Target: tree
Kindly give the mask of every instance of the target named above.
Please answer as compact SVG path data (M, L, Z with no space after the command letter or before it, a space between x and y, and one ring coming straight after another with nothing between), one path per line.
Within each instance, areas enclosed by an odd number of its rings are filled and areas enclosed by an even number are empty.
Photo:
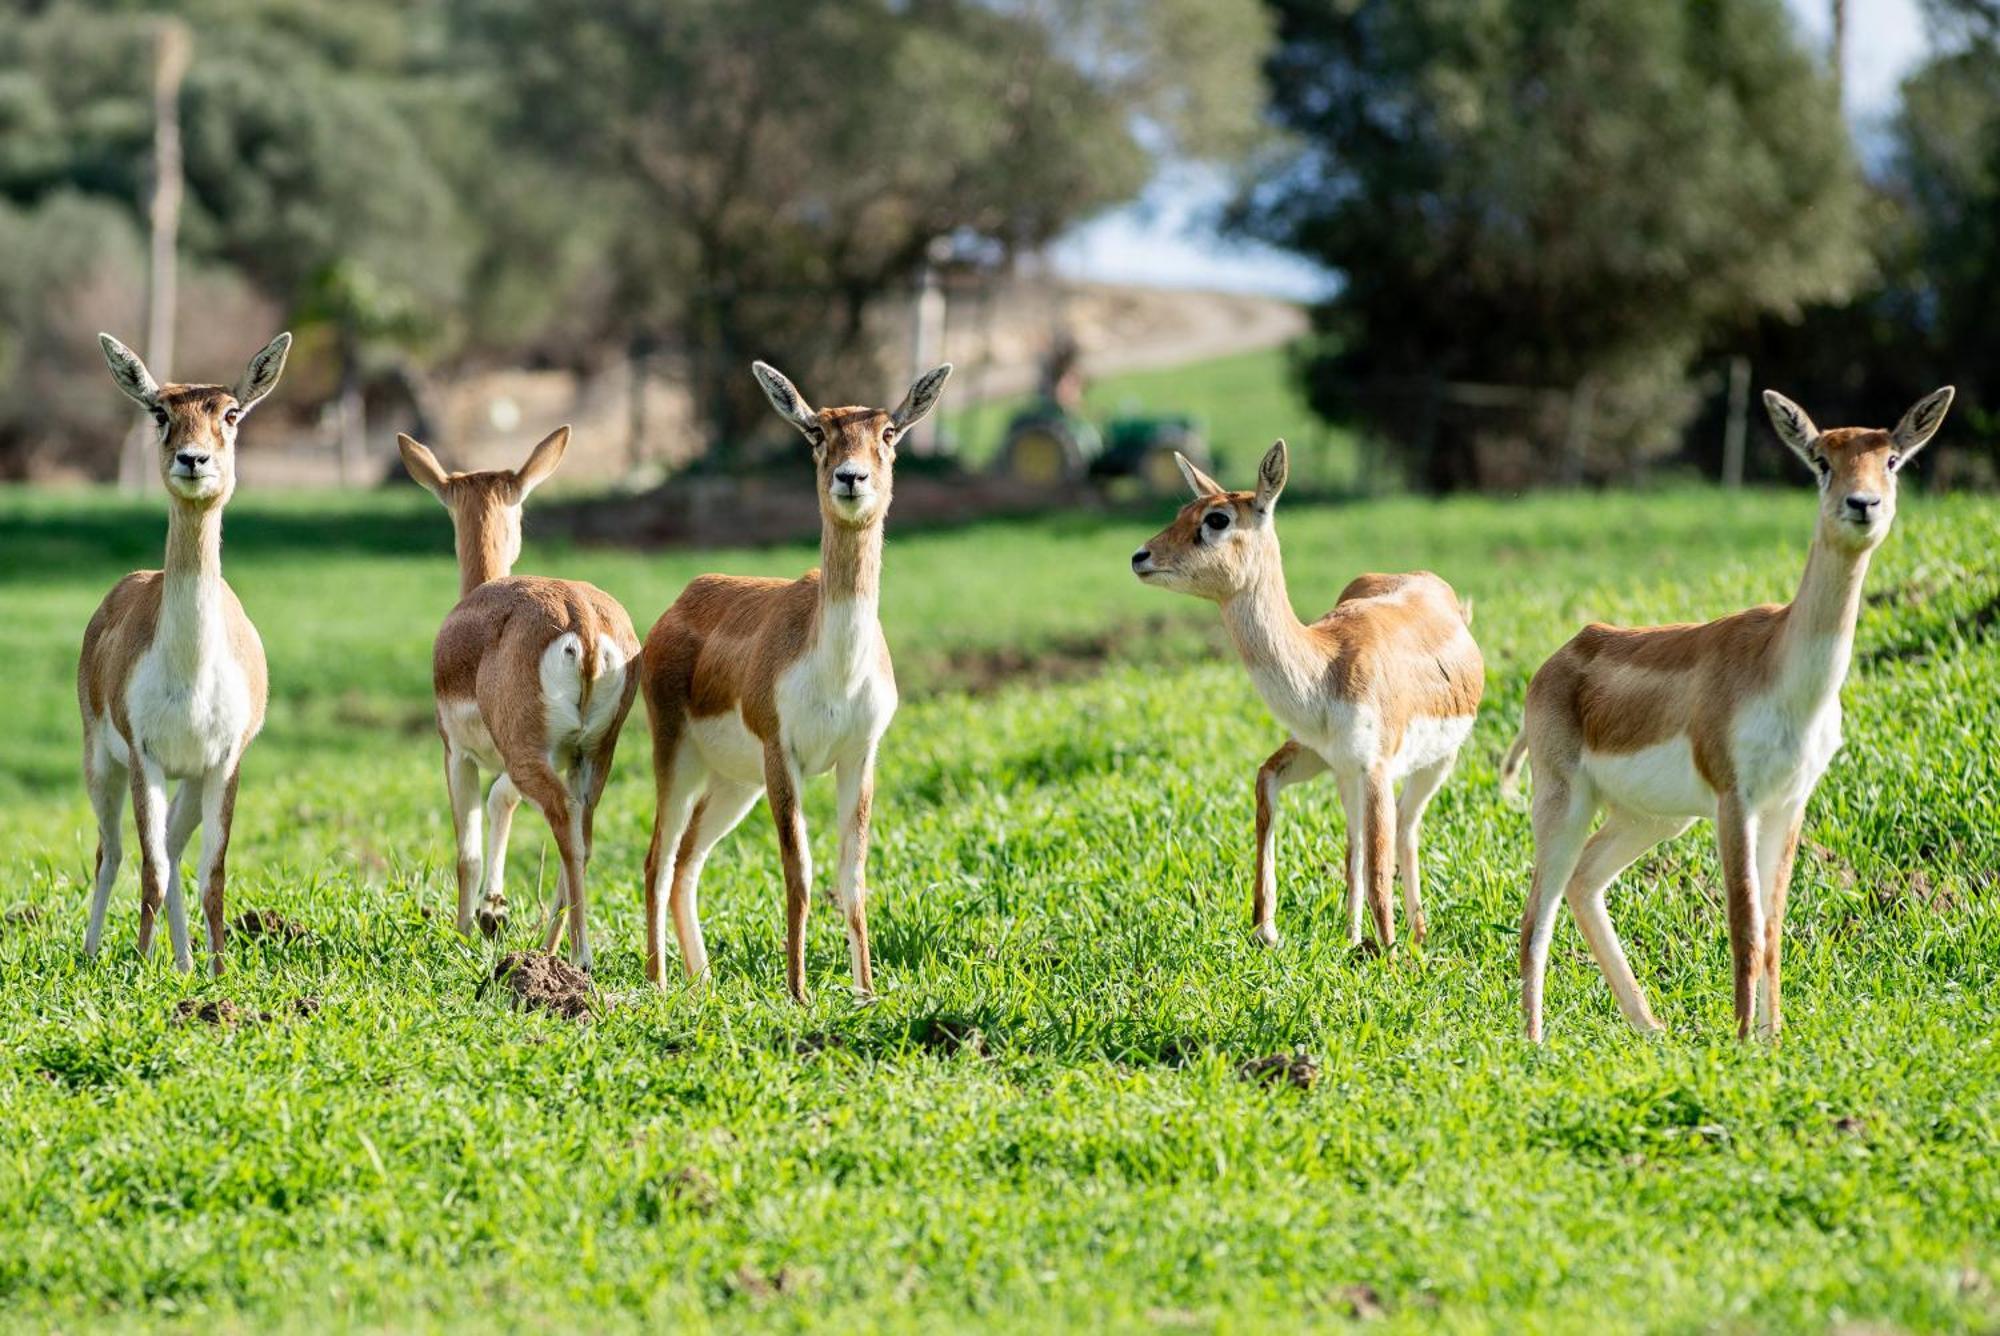
M1318 347L1300 363L1314 407L1379 433L1419 484L1439 491L1491 482L1509 457L1529 476L1558 476L1565 452L1579 443L1483 415L1441 412L1447 383L1559 390L1594 404L1579 475L1606 478L1674 447L1691 407L1687 367L1710 332L1846 294L1864 269L1860 179L1824 68L1801 48L1780 0L1698 0L1638 5L1612 0L1361 0L1331 7L1317 0L1272 0L1279 40L1266 65L1273 116L1295 139L1241 200L1235 217L1249 231L1319 259L1340 277L1338 292L1315 311Z
M1872 258L1870 281L1850 301L1815 305L1796 316L1767 316L1746 338L1730 334L1733 349L1748 354L1762 380L1820 408L1821 420L1877 421L1944 382L1956 384L1954 448L1925 452L1914 467L1934 478L2000 479L2000 367L1988 352L1994 310L2000 309L2000 4L1992 0L1928 0L1934 54L1906 77L1884 155L1862 215ZM1783 460L1763 460L1765 474L1779 476Z
M868 324L887 294L909 281L938 241L973 233L1015 249L1041 245L1074 220L1137 193L1159 153L1241 141L1253 122L1255 57L1265 28L1252 0L1020 4L948 0L862 0L834 6L810 0L455 0L453 28L470 41L469 66L491 71L484 106L508 141L597 184L613 277L601 313L603 334L648 346L676 336L691 354L700 410L714 441L730 449L768 418L744 368L753 356L769 357L817 383L870 384Z

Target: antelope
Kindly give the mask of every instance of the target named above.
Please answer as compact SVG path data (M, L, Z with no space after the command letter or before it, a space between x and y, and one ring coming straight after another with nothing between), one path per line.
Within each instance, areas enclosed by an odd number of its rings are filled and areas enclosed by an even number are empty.
M709 968L696 904L699 875L714 844L739 823L760 794L767 794L779 837L786 894L786 975L792 999L806 1001L804 938L812 866L798 793L803 779L836 770L839 834L835 900L845 919L854 987L859 998L873 997L864 885L877 749L898 702L892 664L878 618L883 525L891 501L896 441L933 411L952 368L945 362L917 378L894 411L857 406L813 410L785 376L761 361L751 368L776 412L811 443L818 485L822 566L793 581L710 575L694 579L649 632L642 661L642 687L653 736L657 813L646 869L647 977L664 988L665 916L670 909L687 978L702 981Z
M543 951L555 951L567 912L570 947L579 967L591 968L584 889L597 807L639 679L633 668L640 646L630 618L616 600L588 583L509 574L520 553L523 501L558 467L571 431L564 425L536 445L520 469L447 474L429 449L402 433L398 446L408 474L445 505L452 517L460 576L460 599L441 626L434 647L433 680L456 842L457 930L470 937L475 920L486 938L498 937L508 918L502 873L515 809L524 797L539 809L551 828L559 855L557 900L544 934ZM481 771L495 774L484 801L486 833L481 851Z
M1815 472L1821 497L1804 575L1791 604L1759 606L1712 622L1639 628L1589 624L1542 665L1529 684L1521 732L1502 764L1502 783L1511 787L1526 756L1537 774L1531 814L1537 859L1519 936L1523 1015L1528 1038L1541 1042L1543 987L1550 936L1560 899L1566 899L1627 1021L1643 1033L1663 1029L1645 1001L1605 908L1605 892L1616 876L1649 849L1705 817L1714 822L1724 875L1738 1038L1750 1037L1753 1007L1760 1033L1774 1038L1781 1029L1780 968L1783 917L1805 805L1841 743L1840 689L1848 671L1866 567L1894 521L1898 470L1937 432L1955 392L1945 386L1916 403L1892 431L1845 427L1822 433L1798 405L1770 390L1763 399L1778 436ZM1600 808L1606 818L1593 834L1589 828Z
M107 333L98 337L116 385L152 416L159 430L158 461L170 504L164 569L134 572L115 585L89 620L82 643L77 686L83 726L84 776L100 834L84 954L97 957L110 895L124 858L120 830L126 793L130 793L140 852L139 954L149 956L157 913L164 899L176 969L191 972L193 964L180 862L197 822L203 830L199 875L213 973L223 973L225 865L242 757L264 721L269 683L259 635L221 573L221 515L235 488L235 445L240 422L278 383L292 339L282 332L253 357L237 386L158 384L139 357ZM166 787L175 779L180 784L169 806Z
M1471 728L1483 692L1484 666L1466 615L1449 584L1430 572L1359 575L1346 586L1334 608L1311 625L1300 623L1286 589L1273 510L1289 474L1286 444L1280 439L1262 459L1255 491L1228 492L1182 455L1178 465L1194 496L1171 524L1131 556L1132 571L1144 583L1218 602L1224 624L1260 696L1290 736L1259 768L1255 781L1256 843L1252 906L1253 936L1265 946L1276 946L1276 813L1280 791L1331 769L1340 793L1347 824L1346 899L1349 944L1362 943L1362 904L1367 899L1381 949L1395 944L1390 884L1399 865L1408 927L1417 944L1426 938L1419 861L1420 829L1425 808L1447 777Z

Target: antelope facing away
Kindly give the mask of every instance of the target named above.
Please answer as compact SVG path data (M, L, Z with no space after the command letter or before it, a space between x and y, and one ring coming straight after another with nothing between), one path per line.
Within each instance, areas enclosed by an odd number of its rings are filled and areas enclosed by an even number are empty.
M109 897L122 862L121 824L127 791L131 796L141 855L139 952L149 955L157 912L164 898L176 969L194 967L179 863L197 822L203 829L199 879L213 971L223 972L225 863L242 756L265 719L267 666L259 636L220 571L222 513L235 488L235 446L239 422L280 380L291 338L281 333L256 355L237 386L158 384L136 354L108 335L99 334L103 351L119 389L153 415L159 430L158 458L170 505L164 570L136 572L119 581L86 626L77 675L84 738L84 773L100 834L85 953L98 954ZM166 786L181 781L169 807Z
M1288 475L1288 453L1282 439L1263 458L1255 491L1229 493L1182 456L1177 461L1195 497L1170 525L1132 555L1132 570L1144 583L1213 600L1258 692L1291 737L1261 765L1256 778L1256 865L1251 909L1256 938L1266 945L1277 945L1275 819L1280 790L1331 769L1339 789L1347 824L1346 900L1349 943L1362 942L1362 900L1370 903L1380 946L1394 945L1391 882L1400 863L1408 927L1418 943L1426 936L1419 865L1419 831L1425 808L1446 778L1473 723L1483 690L1484 664L1459 601L1445 581L1427 572L1396 575L1364 574L1349 582L1332 611L1310 625L1299 622L1287 591L1272 511Z
M1605 891L1618 874L1647 850L1704 817L1715 821L1726 890L1738 1036L1749 1037L1754 1007L1760 1031L1774 1037L1781 1027L1780 970L1782 923L1804 807L1841 742L1840 688L1848 670L1865 572L1894 519L1898 469L1934 436L1954 396L1947 386L1917 402L1893 431L1845 427L1822 433L1797 405L1767 390L1765 404L1778 435L1816 473L1821 499L1803 579L1791 604L1761 606L1707 623L1638 628L1588 625L1537 670L1527 694L1522 731L1503 764L1502 783L1512 784L1525 753L1537 774L1532 813L1537 862L1521 928L1522 1005L1528 1037L1541 1040L1543 983L1554 917L1565 898L1628 1022L1642 1031L1659 1031L1605 909ZM1601 808L1606 818L1593 835L1590 825Z
M845 917L855 989L864 998L874 991L863 900L876 748L899 700L878 613L883 526L891 499L896 441L934 408L952 368L947 362L921 375L894 411L863 407L812 409L781 373L759 361L752 369L775 410L812 443L822 521L822 567L795 581L711 575L695 579L650 630L642 660L643 689L653 736L658 815L646 864L647 973L664 987L665 916L670 906L686 975L700 980L709 968L696 904L699 874L714 843L738 824L761 793L767 793L779 836L787 903L787 983L794 1000L805 1000L804 935L812 868L798 792L803 778L836 769L840 834L835 898Z
M457 845L458 929L469 936L475 916L484 935L497 937L508 916L502 876L513 815L523 796L543 812L559 851L559 893L542 949L553 952L562 932L565 905L573 956L584 969L591 967L584 892L595 810L610 772L618 737L637 688L638 639L628 615L613 598L588 583L509 574L521 548L521 504L558 466L570 437L565 425L540 442L520 469L448 474L428 449L407 435L397 437L405 467L412 477L445 504L452 517L461 579L461 598L439 630L434 649L434 689ZM486 834L482 860L480 779L482 770L496 774L485 800Z

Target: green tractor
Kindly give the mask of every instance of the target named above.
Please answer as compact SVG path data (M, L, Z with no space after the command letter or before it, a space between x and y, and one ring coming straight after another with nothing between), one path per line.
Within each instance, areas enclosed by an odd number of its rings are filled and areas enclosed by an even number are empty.
M1184 486L1173 455L1178 451L1206 470L1213 464L1199 419L1189 415L1122 413L1107 419L1101 427L1046 400L1018 413L1008 424L995 463L996 473L1043 488L1080 480L1104 481L1134 477L1152 495L1172 494Z

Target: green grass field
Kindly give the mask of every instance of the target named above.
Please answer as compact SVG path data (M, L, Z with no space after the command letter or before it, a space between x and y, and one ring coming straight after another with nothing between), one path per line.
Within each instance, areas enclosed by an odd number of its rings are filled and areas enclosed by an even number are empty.
M1314 615L1357 570L1435 568L1475 602L1490 684L1479 728L1428 821L1430 945L1362 959L1342 945L1339 807L1330 784L1285 795L1277 952L1247 940L1253 770L1280 737L1202 604L1137 586L1126 557L1167 515L1060 517L896 538L892 516L884 612L906 699L882 752L871 875L879 1005L850 1002L841 929L822 908L810 928L811 1007L784 999L776 844L761 806L711 860L702 890L716 985L660 997L642 985L639 876L651 815L644 725L629 730L599 821L591 900L602 1014L583 1022L509 1010L480 987L492 957L452 933L449 821L429 701L429 638L456 592L446 517L426 496L239 498L230 511L224 565L269 647L274 704L246 765L231 860L230 910L279 910L313 934L293 944L235 938L220 982L135 959L136 881L128 863L98 964L80 959L91 852L72 684L80 628L117 575L159 561L165 507L96 495L0 491L0 584L7 702L0 796L0 1326L38 1330L165 1323L193 1328L1047 1327L1271 1329L1379 1317L1386 1328L1991 1330L2000 1320L2000 787L2000 502L1913 496L1874 571L1847 703L1847 745L1812 804L1791 903L1783 1046L1734 1043L1716 861L1704 826L1642 861L1613 891L1612 910L1669 1036L1630 1034L1568 919L1557 932L1545 1050L1518 1038L1513 938L1533 854L1525 813L1500 801L1493 780L1533 667L1585 620L1685 620L1791 594L1812 518L1811 490L1287 506L1279 515L1296 602ZM796 573L808 549L641 556L534 543L520 568L596 580L647 625L698 570ZM552 887L537 819L523 811L512 848L515 948ZM1302 1049L1320 1064L1310 1091L1241 1080L1242 1061ZM830 866L831 781L815 783L808 811L821 878ZM274 1015L230 1027L178 1017L190 998Z

